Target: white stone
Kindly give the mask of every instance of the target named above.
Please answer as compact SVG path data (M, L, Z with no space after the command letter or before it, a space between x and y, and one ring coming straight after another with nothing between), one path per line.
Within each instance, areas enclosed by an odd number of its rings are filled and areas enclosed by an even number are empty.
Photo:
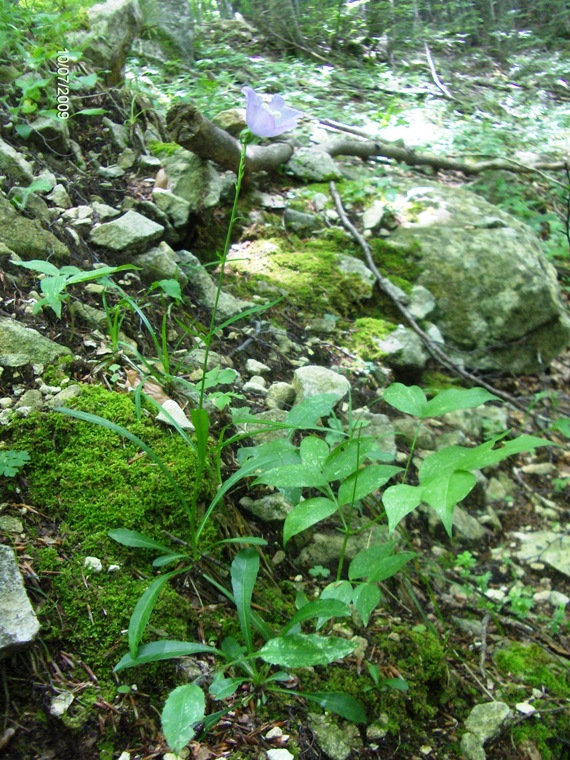
M169 425L174 426L173 421L178 424L181 428L189 430L194 430L194 426L177 402L171 399L167 399L162 405L162 411L159 412L156 419Z
M256 375L260 375L266 372L270 372L270 367L254 359L250 358L246 362L246 371L251 374Z
M294 755L286 749L281 748L279 749L272 749L267 751L267 760L294 760Z
M74 695L70 692L65 691L59 694L52 699L49 710L54 717L60 717L66 713L74 700Z
M84 558L83 567L87 570L96 573L102 572L103 566L101 560L98 558L89 556Z

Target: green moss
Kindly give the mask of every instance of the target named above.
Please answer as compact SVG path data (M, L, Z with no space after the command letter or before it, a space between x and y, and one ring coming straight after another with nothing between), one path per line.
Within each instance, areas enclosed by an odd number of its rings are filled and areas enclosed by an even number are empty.
M419 243L412 243L408 246L396 245L385 240L376 238L370 242L374 260L380 271L396 285L406 292L410 292L413 285L422 272L419 265L420 249Z
M494 658L498 668L503 674L511 676L513 684L523 685L540 689L546 689L549 695L564 699L570 699L570 666L549 655L546 651L537 645L513 643L512 645L495 653Z
M379 347L379 342L387 337L395 328L394 324L385 320L366 317L355 320L351 334L351 339L348 347L360 356L364 361L373 361L381 358L384 355Z
M166 143L158 141L152 140L148 142L148 147L152 155L157 157L170 156L174 154L180 150L180 146L176 143L172 142Z

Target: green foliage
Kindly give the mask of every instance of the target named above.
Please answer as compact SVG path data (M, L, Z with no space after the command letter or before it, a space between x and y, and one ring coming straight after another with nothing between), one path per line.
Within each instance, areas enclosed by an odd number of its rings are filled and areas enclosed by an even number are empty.
M27 451L5 450L0 450L0 476L7 477L15 477L25 464L30 461L30 457Z

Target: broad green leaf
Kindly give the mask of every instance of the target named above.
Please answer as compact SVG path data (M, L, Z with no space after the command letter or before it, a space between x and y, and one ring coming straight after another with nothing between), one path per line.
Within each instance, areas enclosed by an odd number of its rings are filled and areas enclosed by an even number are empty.
M321 487L326 486L328 482L321 470L311 465L305 464L292 464L273 468L261 474L254 483L254 485L262 484L274 486L280 488L311 487Z
M169 694L161 715L163 732L167 743L177 754L184 748L195 735L195 726L203 720L205 713L205 697L203 691L196 684L187 684L176 688Z
M301 442L300 447L300 451L302 462L317 469L322 469L324 462L327 458L330 452L328 444L322 439L312 436L306 436Z
M284 524L283 535L284 546L295 535L334 514L337 510L337 504L331 500L323 497L314 497L301 502L294 507L287 516Z
M12 477L16 476L18 472L26 463L30 461L30 457L27 451L15 450L5 450L0 452L0 476L8 477Z
M231 574L232 588L240 625L246 644L248 653L252 653L253 647L251 625L251 603L253 592L259 569L259 556L256 550L252 548L245 548L240 551L233 560L231 567Z
M138 648L148 621L164 585L172 578L179 574L180 571L173 571L155 579L143 593L137 602L130 618L128 630L128 641L130 654L134 659L137 656Z
M52 276L57 276L60 270L50 262L42 260L31 260L29 261L12 261L13 264L41 273Z
M108 532L109 537L115 541L123 545L136 548L153 549L168 554L172 554L172 549L145 535L128 529L115 529Z
M166 295L171 298L178 301L182 301L182 293L180 284L177 280L173 279L160 279L157 283L165 294Z
M353 595L353 602L357 611L361 618L364 626L367 626L371 615L378 605L382 597L380 590L376 583L361 583L354 588Z
M424 417L437 417L456 410L472 408L479 406L489 401L501 401L498 397L484 389L479 387L469 389L453 388L442 391L429 401L428 401L424 411Z
M401 383L394 383L384 390L383 396L383 400L391 406L399 411L415 416L422 419L426 416L425 412L428 403L425 394L422 389L417 386L407 386Z
M269 640L258 652L259 656L266 662L288 668L298 668L329 664L350 654L355 649L355 644L347 640L333 637L323 637L316 634L293 634Z
M369 437L361 437L352 439L340 445L333 449L323 466L323 471L328 481L331 482L338 480L343 480L356 471L369 455L377 451L377 442L375 438Z
M400 678L391 678L383 680L382 685L388 687L392 688L396 690L404 692L409 691L409 685L404 679Z
M320 595L320 599L336 599L348 605L351 603L353 596L353 586L349 581L343 580L345 581L336 581L329 584L324 588Z
M388 518L389 533L392 534L397 526L404 517L418 507L421 502L422 491L421 487L410 486L405 484L400 484L390 487L383 493L382 502Z
M284 636L296 625L307 620L313 619L328 620L335 617L345 617L350 615L350 610L346 603L335 599L321 599L307 603L302 606L300 610L292 617L279 635Z
M275 465L276 460L282 464L290 464L301 461L299 453L296 447L287 439L277 439L277 440L260 443L255 446L239 448L237 452L237 457L238 463L242 466L251 461L255 460L258 464L259 469L272 469Z
M432 479L424 487L422 493L422 500L432 507L442 521L450 538L452 534L453 514L454 508L457 503L466 497L476 484L476 478L473 473L466 471L456 471L452 473L446 473L440 477Z
M367 719L365 711L360 702L354 698L341 692L300 692L299 695L318 704L322 707L354 723L366 723Z
M315 428L320 418L329 416L338 401L338 395L330 393L311 396L305 399L291 409L286 418L287 425L299 429Z
M233 695L240 686L249 680L248 678L238 677L232 677L224 678L215 676L209 688L210 695L216 700L221 700L226 699Z
M376 544L358 553L351 562L349 566L348 575L351 580L367 577L367 575L374 563L385 559L392 556L396 543L393 539L382 543Z
M148 643L141 646L138 651L137 656L133 658L130 653L125 655L114 668L114 672L129 668L154 662L182 657L200 653L220 653L215 647L188 642L172 640L162 640Z
M562 434L567 438L570 438L570 418L566 417L561 417L553 421L551 429Z
M398 473L402 471L402 468L388 465L368 465L351 476L341 483L338 492L338 498L339 506L356 502L374 492L382 486Z

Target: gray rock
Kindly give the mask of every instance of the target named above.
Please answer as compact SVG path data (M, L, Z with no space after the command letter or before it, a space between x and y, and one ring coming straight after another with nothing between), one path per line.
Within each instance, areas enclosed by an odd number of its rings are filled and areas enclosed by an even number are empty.
M295 398L295 390L291 384L283 382L275 382L267 389L266 403L269 408L284 409L293 405Z
M504 728L512 722L513 715L508 705L503 702L495 701L476 705L472 710L465 723L466 730L478 738L482 744L498 736Z
M401 417L393 420L393 425L396 432L398 441L404 440L409 445L414 439L418 426L418 422L416 418L408 417ZM416 445L418 449L432 451L436 449L436 437L433 431L423 423L416 438Z
M186 354L181 360L181 365L191 370L202 370L204 365L204 361L206 357L206 349L196 348ZM217 367L221 367L223 364L223 359L221 355L214 351L210 350L208 353L206 370L209 371Z
M287 208L284 213L283 217L286 229L295 232L311 231L323 226L319 217L313 214L305 213L293 209Z
M7 174L15 183L23 183L28 186L33 180L34 176L32 166L20 153L2 139L0 139L0 171Z
M324 367L313 365L307 365L294 371L293 387L296 395L295 401L296 405L308 397L320 394L334 394L339 400L345 397L348 393L350 389L350 383L344 376L330 369Z
M66 406L69 401L81 395L82 389L81 385L77 384L73 384L63 389L52 398L46 401L46 406L49 408L54 408L62 406Z
M47 197L54 205L60 208L67 209L72 208L72 203L70 198L65 187L61 184L56 184L50 193Z
M288 436L288 431L282 428L272 427L271 422L284 422L287 416L287 412L279 409L271 409L252 416L260 422L239 423L239 415L236 419L236 427L242 432L253 436L255 443L267 442Z
M342 179L342 174L338 166L328 153L322 151L310 148L301 148L296 150L291 158L286 165L287 170L294 176L306 182L322 182Z
M487 756L482 743L478 737L471 733L467 732L462 737L460 746L462 755L465 760L486 760Z
M266 395L267 391L267 384L266 379L259 375L254 375L244 384L242 390L245 392L252 392L261 395Z
M298 559L300 564L305 567L312 567L318 565L336 564L340 558L344 543L344 536L337 531L318 531L313 534L308 544L300 551ZM351 536L347 540L345 557L347 561L351 561L359 552L370 547L374 543L386 541L386 532L380 528L374 527ZM357 527L358 520L353 520L353 528Z
M106 179L119 179L125 175L125 171L122 167L117 164L107 166L98 166L96 170L98 175Z
M342 727L338 725L334 719L328 715L318 715L310 713L309 716L309 724L315 735L319 746L326 756L332 760L345 760L355 752L362 749L362 743L357 726L349 723L343 723Z
M408 309L414 318L418 319L423 319L433 312L436 305L434 296L428 289L420 285L417 285L412 288L411 295L411 300Z
M219 202L223 187L222 179L211 163L204 161L189 151L181 148L163 158L163 165L169 180L169 189L176 195L189 202L190 214L216 206Z
M64 119L40 116L31 123L32 131L29 138L36 146L43 150L47 149L61 156L71 154L71 147L68 124Z
M0 530L7 532L14 533L23 533L23 524L21 520L12 516L6 515L0 515Z
M366 289L358 295L362 298L368 298L372 297L373 291L376 281L375 276L370 269L366 266L364 262L355 257L347 255L340 255L338 258L338 267L340 271L346 274L355 274L360 278Z
M18 400L15 405L15 408L25 407L34 410L39 410L43 404L43 397L40 391L36 389L30 389L23 394Z
M362 408L353 410L352 417L355 420L362 421L368 423L362 430L362 435L376 438L380 450L385 453L386 457L383 461L387 462L395 460L397 450L395 438L395 427L386 415L371 412L366 406Z
M277 493L254 500L246 496L239 501L240 505L265 522L278 521L284 521L291 510L293 505L281 494Z
M177 251L179 265L188 279L188 285L195 293L200 303L206 308L211 310L214 306L216 295L216 284L211 276L194 255L187 251ZM230 294L222 291L218 302L217 321L221 322L240 313L253 306L253 303L236 298Z
M95 201L91 205L93 211L97 216L100 221L106 221L104 220L115 218L120 215L121 212L117 209L113 207L103 203Z
M88 205L82 205L80 206L72 207L68 209L62 214L61 219L62 222L71 226L80 232L88 232L91 228L93 224L93 209Z
M245 108L231 108L223 111L217 114L212 118L212 122L217 126L237 138L246 126L245 113Z
M487 533L487 532L478 520L467 512L465 509L458 505L454 508L453 515L453 532L456 537L458 535L466 541L476 542L481 541ZM431 530L436 531L442 529L442 524L440 518L433 509L427 508L428 522Z
M251 374L255 374L260 375L270 372L270 367L263 363L249 357L246 362L246 371Z
M151 243L161 237L164 227L148 219L144 216L131 210L119 218L110 222L103 223L91 230L90 240L95 244L115 253L140 253Z
M102 122L107 128L114 146L119 150L124 150L128 145L129 139L127 127L123 124L116 123L107 117L103 117Z
M78 33L71 38L74 43L81 46L84 58L102 72L107 72L104 76L107 85L112 86L119 84L124 78L124 66L133 41L142 28L143 17L137 0L107 0L107 2L95 5L87 10L90 31Z
M157 188L153 190L153 199L156 204L162 211L166 213L175 228L182 227L188 223L190 212L190 203L182 197L176 195L169 190Z
M193 61L193 44L194 40L193 17L189 4L183 0L139 0L145 26L150 30L153 41L158 42L168 60L179 59L186 64Z
M26 646L34 640L39 630L39 623L27 596L14 552L10 547L0 544L0 658L10 655L22 647Z
M374 231L380 228L383 219L386 213L387 205L384 201L375 200L372 205L365 210L362 216L362 225L364 230Z
M427 363L428 355L420 338L414 331L401 325L400 325L386 337L378 340L378 346L383 354L383 359L386 364L392 368L409 369L423 369Z
M43 336L37 331L26 327L12 319L0 317L0 366L9 367L17 367L29 364L42 364L46 365L56 362L59 357L72 354L69 348L60 345Z
M161 242L158 246L154 247L143 253L133 258L133 264L141 269L140 273L143 280L149 283L157 280L166 279L173 279L178 281L183 289L188 280L186 275L178 265L178 256L174 250L165 242Z
M570 321L561 302L556 272L544 256L537 238L530 228L467 190L440 186L415 187L403 182L404 189L392 202L402 222L390 237L390 242L402 247L402 252L416 250L415 259L422 272L416 283L429 289L436 299L435 321L448 345L462 352L467 365L480 369L505 369L517 373L538 373L570 342Z
M27 260L40 259L45 260L49 258L57 264L68 262L70 255L68 249L54 234L43 228L37 219L32 220L22 216L2 194L0 194L0 244L4 244L22 259Z
M570 576L570 535L565 533L556 533L552 531L538 531L530 533L517 532L511 535L521 541L521 548L515 553L518 559L526 563L541 562L549 565L566 576Z

